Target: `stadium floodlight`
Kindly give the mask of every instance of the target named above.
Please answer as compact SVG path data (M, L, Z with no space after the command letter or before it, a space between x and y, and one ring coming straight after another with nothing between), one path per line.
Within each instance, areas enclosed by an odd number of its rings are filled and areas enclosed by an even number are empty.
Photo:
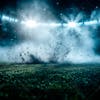
M3 15L2 17L2 21L9 21L10 17L9 16Z
M18 19L13 17L10 17L6 15L2 15L1 19L3 22L7 21L5 22L13 23L17 23L18 21Z
M67 23L68 27L72 28L76 28L78 24L76 22L72 21L70 21L69 23L68 21L68 25Z
M55 28L58 27L63 26L69 29L79 29L80 26L89 26L96 25L100 25L100 19L96 19L87 21L82 22L84 21L72 20L68 20L64 23L52 22L37 22L36 20L32 19L28 19L28 18L24 20L20 20L16 18L8 16L4 14L1 16L1 21L4 22L15 23L19 23L19 21L21 25L22 24L26 27L30 29L37 28L38 27L42 27L40 26L45 27Z
M94 25L99 24L98 20L90 20L92 21L87 21L83 23L86 25Z
M30 28L34 28L37 27L37 22L33 20L27 20L22 23L24 23L26 27Z

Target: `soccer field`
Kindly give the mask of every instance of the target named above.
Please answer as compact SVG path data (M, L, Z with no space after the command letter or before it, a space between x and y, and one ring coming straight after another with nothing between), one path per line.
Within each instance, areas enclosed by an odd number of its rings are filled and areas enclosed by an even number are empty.
M100 65L94 64L71 65L61 64L60 65L54 64L28 64L11 64L13 65L8 64L2 65L4 64L0 65L0 100L16 99L19 100L19 99L24 100L96 100L95 97L98 97L100 99L99 95L100 91Z

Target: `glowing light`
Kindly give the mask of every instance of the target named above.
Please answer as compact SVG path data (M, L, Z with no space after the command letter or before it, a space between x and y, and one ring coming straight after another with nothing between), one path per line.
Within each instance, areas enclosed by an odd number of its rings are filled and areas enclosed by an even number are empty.
M31 28L42 27L40 26L45 27L53 27L51 28L55 27L53 28L61 26L68 27L70 29L76 29L80 27L81 26L85 26L89 25L87 26L96 25L100 25L100 18L99 20L97 19L86 21L80 21L78 18L80 17L75 18L75 20L71 19L73 20L71 20L66 17L64 17L64 18L68 19L64 21L66 21L66 23L62 23L52 22L51 23L45 22L38 22L33 19L28 19L20 21L20 23L27 27L27 28ZM4 14L5 15L2 15L1 19L2 21L12 23L12 22L15 23L19 22L19 20L13 17L8 16Z
M14 22L15 19L10 17L9 20L9 21Z
M90 21L84 22L85 25L91 25L98 24L98 21L96 20L92 20Z
M3 15L2 18L2 20L4 20L8 21L9 19L9 17L5 15Z
M13 20L16 22L18 22L18 19Z
M37 27L37 22L33 20L28 20L26 21L22 23L24 23L26 27L31 28Z
M51 23L47 25L54 27L61 26L61 24L59 23Z
M77 27L78 24L76 22L72 21L68 23L68 27L73 28Z
M1 19L2 21L11 22L18 22L18 19L12 17L6 16L8 15L3 15Z

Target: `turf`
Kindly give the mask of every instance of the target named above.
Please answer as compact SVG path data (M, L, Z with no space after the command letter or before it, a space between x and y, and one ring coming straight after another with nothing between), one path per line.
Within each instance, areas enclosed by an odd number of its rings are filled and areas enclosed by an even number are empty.
M87 64L73 65L59 64L61 65L53 64L4 64L0 65L0 100L16 99L17 100L21 99L22 100L98 100L100 99L99 95L100 91L100 65L96 64ZM98 98L98 99L95 98L99 97Z

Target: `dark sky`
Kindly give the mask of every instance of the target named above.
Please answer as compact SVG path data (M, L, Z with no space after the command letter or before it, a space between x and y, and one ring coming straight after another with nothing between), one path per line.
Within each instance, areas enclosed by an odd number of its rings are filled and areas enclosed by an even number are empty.
M96 6L100 7L100 0L49 0L50 3L51 1L51 5L52 5L54 9L62 11L67 8L73 7L73 6L77 7L82 10L86 11L90 11L94 9L95 9Z
M95 9L96 6L100 7L100 0L45 0L47 2L48 2L48 4L56 10L59 11L63 11L63 10L72 6L75 6L81 9L86 11L90 11L94 9ZM15 8L17 7L17 2L25 1L23 2L28 1L33 1L31 0L0 0L0 8L2 8L6 6L10 6L9 5ZM44 0L39 0L41 1L39 2L43 2Z

